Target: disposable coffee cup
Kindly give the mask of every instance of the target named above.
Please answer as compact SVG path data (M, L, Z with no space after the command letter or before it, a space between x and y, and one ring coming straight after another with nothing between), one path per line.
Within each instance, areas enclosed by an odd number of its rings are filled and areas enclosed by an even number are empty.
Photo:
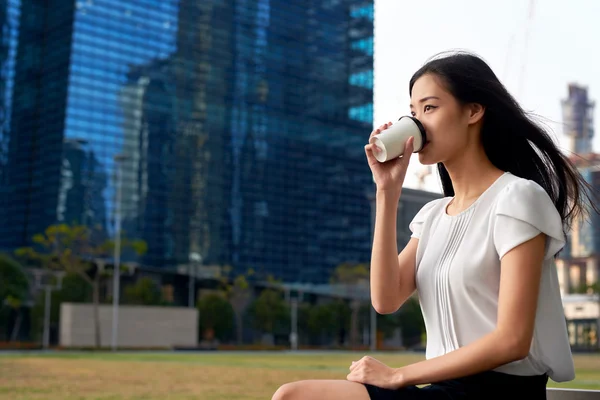
M413 148L414 153L419 152L423 147L426 142L426 133L421 123L415 118L411 116L403 116L391 126L380 133L371 137L369 143L378 147L381 151L372 153L378 161L382 163L400 157L404 152L405 145L409 137L414 137Z

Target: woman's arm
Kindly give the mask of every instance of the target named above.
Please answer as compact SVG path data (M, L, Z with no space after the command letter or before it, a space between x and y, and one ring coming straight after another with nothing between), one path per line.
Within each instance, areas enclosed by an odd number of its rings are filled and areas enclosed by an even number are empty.
M462 377L490 370L511 362L525 358L529 352L533 334L545 247L545 235L541 234L514 248L502 258L497 327L493 332L468 345L442 356L396 369L394 373L394 380L398 386L424 384Z
M415 280L415 263L418 240L413 238L409 242L400 255L398 255L396 233L397 212L399 199L397 194L378 190L376 194L376 213L370 272L371 302L376 311L381 314L387 314L395 312L416 289Z

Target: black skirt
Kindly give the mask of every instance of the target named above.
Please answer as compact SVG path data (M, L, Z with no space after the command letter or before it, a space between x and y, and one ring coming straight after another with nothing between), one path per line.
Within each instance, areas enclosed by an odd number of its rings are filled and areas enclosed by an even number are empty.
M489 371L468 377L443 381L422 387L410 386L394 390L380 388L369 384L365 384L371 400L433 400L442 399L451 400L500 399L517 400L522 397L531 400L541 400L546 399L546 386L548 379L548 375L532 376L517 376L493 371Z

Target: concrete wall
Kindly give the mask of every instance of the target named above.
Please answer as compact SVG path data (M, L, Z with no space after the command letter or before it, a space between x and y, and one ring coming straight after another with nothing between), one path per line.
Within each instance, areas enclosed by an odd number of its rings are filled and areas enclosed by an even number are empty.
M188 347L196 347L198 340L198 311L194 308L133 306L119 306L118 347L139 347L171 347L175 346ZM60 313L60 345L64 347L83 347L95 345L93 306L88 304L62 303ZM110 347L112 335L112 305L99 305L101 347Z
M600 399L600 391L569 389L563 389L547 388L547 400L596 400Z

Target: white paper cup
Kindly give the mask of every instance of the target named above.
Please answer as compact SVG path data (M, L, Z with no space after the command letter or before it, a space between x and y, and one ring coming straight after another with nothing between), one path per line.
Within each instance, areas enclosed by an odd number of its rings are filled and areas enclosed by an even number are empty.
M371 137L369 144L375 144L381 151L372 153L379 162L385 162L398 157L404 153L405 144L409 137L414 137L413 147L415 153L422 149L426 141L426 136L425 131L422 125L416 118L409 116L403 116L391 126L380 133Z

